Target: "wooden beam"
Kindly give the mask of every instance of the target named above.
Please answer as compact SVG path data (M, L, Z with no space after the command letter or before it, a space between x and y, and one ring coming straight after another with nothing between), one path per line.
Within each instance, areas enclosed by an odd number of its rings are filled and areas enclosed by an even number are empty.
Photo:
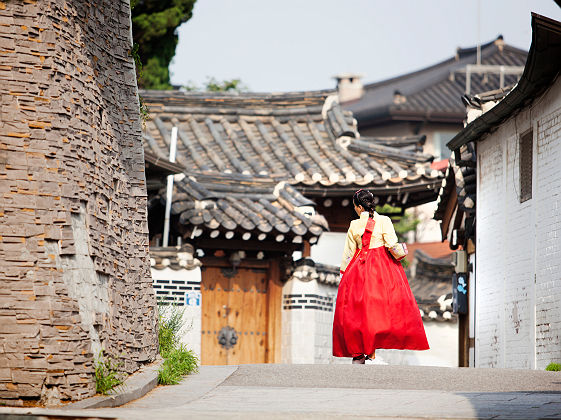
M453 216L454 210L457 206L457 195L455 187L454 187L450 194L451 195L446 206L445 212L442 219L441 228L441 235L443 241L448 237L448 232L452 216Z
M305 242L304 240L304 245L302 253L302 257L304 258L312 256L311 255L311 247L310 242L306 240Z
M209 256L201 258L200 259L202 263L202 270L206 267L232 268L232 263L228 259L224 257L219 257ZM241 268L252 268L269 269L269 260L265 260L251 259L242 259L238 267Z
M301 250L304 244L297 244L290 242L273 243L273 242L246 241L234 239L227 240L217 239L202 238L193 240L194 248L211 249L228 249L254 251L291 252Z

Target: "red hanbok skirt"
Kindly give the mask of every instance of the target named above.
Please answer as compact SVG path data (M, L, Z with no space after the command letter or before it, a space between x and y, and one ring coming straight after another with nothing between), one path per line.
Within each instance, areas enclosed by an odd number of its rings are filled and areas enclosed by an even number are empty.
M341 279L338 291L333 328L333 355L339 357L352 357L371 354L377 349L392 349L425 350L429 348L419 310L401 264L392 257L384 246L369 250L364 257L360 258L362 250L358 249Z

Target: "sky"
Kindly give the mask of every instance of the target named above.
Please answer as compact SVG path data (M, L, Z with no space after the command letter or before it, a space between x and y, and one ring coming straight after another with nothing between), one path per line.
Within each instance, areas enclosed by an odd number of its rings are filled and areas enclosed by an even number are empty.
M527 50L531 42L530 12L534 12L561 21L561 9L551 0L267 0L197 0L192 18L178 28L179 40L175 56L170 66L172 84L183 85L188 84L203 85L210 76L220 80L239 78L253 92L275 92L330 89L335 87L334 75L345 72L362 74L364 83L370 83L413 71L449 58L454 55L458 47L469 47L494 40L501 33L507 44Z

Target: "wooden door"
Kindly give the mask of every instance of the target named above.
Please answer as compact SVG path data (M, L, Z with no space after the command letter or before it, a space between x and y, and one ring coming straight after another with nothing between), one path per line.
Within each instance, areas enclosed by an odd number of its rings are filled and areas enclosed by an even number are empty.
M201 363L205 365L216 365L262 363L267 363L268 341L268 270L264 268L238 268L235 272L230 269L217 267L203 267L202 278L202 318ZM224 346L224 336L229 340ZM222 335L223 343L218 342ZM236 340L231 341L234 335Z

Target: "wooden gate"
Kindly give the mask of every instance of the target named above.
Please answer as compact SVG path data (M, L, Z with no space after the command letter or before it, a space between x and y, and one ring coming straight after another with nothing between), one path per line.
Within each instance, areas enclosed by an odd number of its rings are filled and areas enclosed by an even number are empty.
M239 268L235 270L229 267L205 266L203 262L202 275L202 288L201 363L205 365L217 365L263 363L274 362L279 351L275 351L280 339L280 304L281 296L280 281L271 277L277 274L267 266Z

